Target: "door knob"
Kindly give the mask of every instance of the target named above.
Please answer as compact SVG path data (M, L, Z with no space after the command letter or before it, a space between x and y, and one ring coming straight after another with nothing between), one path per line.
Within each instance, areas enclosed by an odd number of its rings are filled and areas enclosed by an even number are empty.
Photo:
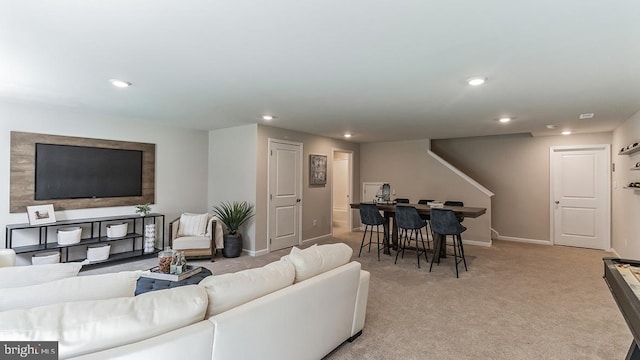
M299 198L297 199L296 200L297 203L301 202L301 199Z
M555 201L556 206L558 203L559 205L559 201Z

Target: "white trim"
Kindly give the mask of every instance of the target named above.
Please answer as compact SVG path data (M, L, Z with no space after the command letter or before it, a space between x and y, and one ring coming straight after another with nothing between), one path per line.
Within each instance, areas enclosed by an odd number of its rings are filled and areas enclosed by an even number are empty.
M333 209L333 193L334 189L333 178L334 167L333 163L335 156L335 152L347 153L348 169L348 194L349 200L347 206L347 220L346 227L351 229L353 220L352 219L352 210L350 207L353 197L353 151L336 148L332 148L332 172L331 195L331 209ZM330 216L330 224L333 229L333 211L331 211Z
M544 240L534 239L524 238L505 236L498 236L496 240L500 240L516 242L527 243L535 244L540 245L553 245L550 241Z
M258 256L265 255L269 253L269 251L268 249L256 250L258 251L253 250L249 250L243 249L243 252L247 253L248 255L253 257Z
M621 258L621 257L614 248L612 248L606 251L611 252L614 254L614 257Z
M549 154L549 191L549 206L550 214L549 228L550 234L549 241L551 245L555 245L555 216L554 203L555 199L554 176L554 153L558 151L595 150L603 150L606 152L604 158L606 171L608 172L605 178L605 187L606 187L604 204L606 213L605 216L609 220L605 226L604 234L608 234L608 243L604 246L602 250L606 250L607 248L611 248L612 241L611 236L611 174L610 172L612 168L611 163L611 152L609 144L593 144L590 145L551 146Z
M486 196L491 197L495 195L495 194L467 175L430 150L427 150L427 153L433 158L439 162L444 166L453 172L457 175L480 191L483 192Z
M318 241L331 239L332 238L332 234L325 234L327 235L323 235L316 237L308 239L302 241L302 244L305 244L310 242L317 243Z
M491 247L492 245L492 241L490 240L489 242L473 240L463 239L463 244L466 245L478 246L485 247Z
M541 245L553 245L550 241L546 240L533 239L516 237L506 236L501 236L498 232L498 231L492 228L491 227L491 232L495 235L494 239L498 240L511 241L516 242L529 243Z

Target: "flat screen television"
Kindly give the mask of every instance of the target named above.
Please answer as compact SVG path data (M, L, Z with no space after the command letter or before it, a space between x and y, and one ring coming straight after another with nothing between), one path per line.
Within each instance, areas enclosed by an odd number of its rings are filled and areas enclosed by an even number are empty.
M142 196L142 175L143 151L134 150L36 143L35 164L35 200L45 200L120 197Z

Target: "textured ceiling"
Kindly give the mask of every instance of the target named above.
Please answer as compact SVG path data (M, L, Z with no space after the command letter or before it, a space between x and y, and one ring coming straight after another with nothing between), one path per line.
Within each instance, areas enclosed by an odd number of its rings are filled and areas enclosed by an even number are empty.
M351 141L362 142L425 138L446 138L514 133L557 134L566 128L578 133L609 131L640 109L640 2L627 0L504 1L360 0L347 1L147 0L74 1L70 0L0 0L0 99L54 104L199 129L213 129L263 122L259 115L267 113L277 116L269 125L333 137L352 131ZM473 89L464 80L477 74L488 78L487 84ZM115 77L134 83L129 89L116 89L107 81ZM499 124L496 118L506 115L516 117L511 123ZM578 120L580 113L595 113L594 119ZM547 130L546 124L557 124L557 130Z

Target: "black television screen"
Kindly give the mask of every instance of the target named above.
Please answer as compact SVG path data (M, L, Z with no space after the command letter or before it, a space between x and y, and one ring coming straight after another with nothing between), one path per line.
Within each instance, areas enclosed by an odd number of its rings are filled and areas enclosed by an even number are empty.
M92 147L63 145L36 143L35 168L35 200L94 198L142 196L142 151Z

